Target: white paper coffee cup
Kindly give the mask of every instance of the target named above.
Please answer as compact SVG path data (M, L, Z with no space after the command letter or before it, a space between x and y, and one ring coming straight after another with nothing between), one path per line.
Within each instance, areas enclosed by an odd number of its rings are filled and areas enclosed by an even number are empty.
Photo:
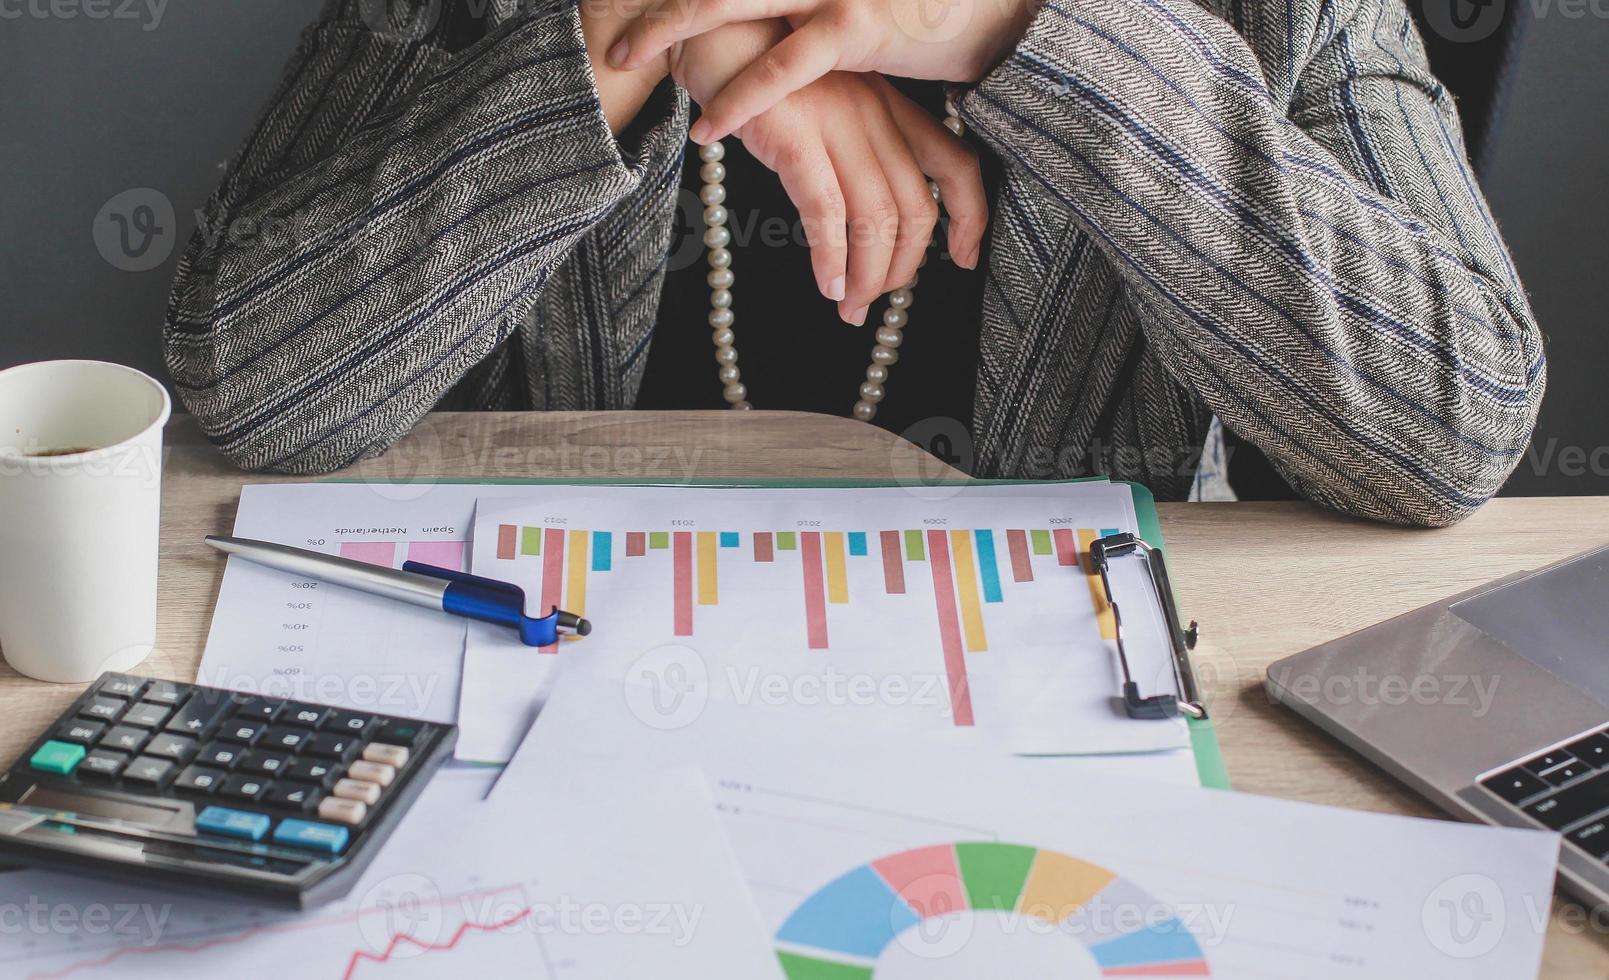
M163 429L172 408L163 385L133 368L95 361L56 361L27 364L0 372L0 652L15 670L34 679L55 682L88 682L107 670L128 670L144 659L155 645Z

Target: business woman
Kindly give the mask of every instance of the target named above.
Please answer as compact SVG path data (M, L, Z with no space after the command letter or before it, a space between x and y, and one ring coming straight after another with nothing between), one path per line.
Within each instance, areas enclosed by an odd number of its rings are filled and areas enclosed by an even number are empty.
M1345 512L1403 524L1444 525L1468 515L1498 489L1526 447L1544 386L1542 339L1498 232L1470 172L1451 97L1432 76L1402 0L956 0L936 21L921 0L592 0L537 4L527 0L334 0L304 37L272 102L208 205L204 228L263 228L262 235L197 234L181 264L163 337L178 392L219 447L243 468L320 473L382 451L436 406L547 409L631 408L643 387L649 347L696 351L709 368L650 379L657 390L716 391L733 407L775 407L747 369L781 338L843 337L857 325L860 355L809 366L805 378L858 417L886 422L907 391L950 399L971 428L978 476L1070 477L1097 472L1145 482L1164 500L1183 497L1212 418L1261 451L1300 494ZM736 242L725 196L731 134L770 171L803 220L804 237L763 252ZM668 263L692 93L704 108L691 175L700 198L708 263ZM793 261L818 306L743 291L744 269ZM892 86L878 73L952 83L948 98ZM928 250L937 217L929 177L949 219Z

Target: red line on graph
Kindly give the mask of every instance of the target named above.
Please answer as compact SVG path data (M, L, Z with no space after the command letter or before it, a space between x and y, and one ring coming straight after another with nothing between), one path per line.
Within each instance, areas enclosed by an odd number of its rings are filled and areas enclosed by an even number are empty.
M546 615L561 604L563 583L565 534L564 529L548 528L544 532L543 553L543 580L539 615ZM539 648L539 653L548 654L558 653L558 643Z
M752 535L754 558L755 562L774 562L774 541L772 532L756 532Z
M1102 976L1155 976L1159 977L1204 976L1210 975L1208 965L1204 960L1189 960L1124 967L1111 967L1102 970Z
M884 566L885 590L888 594L905 594L905 580L903 568L903 560L899 531L885 530L880 533L881 552Z
M381 953L373 954L363 950L353 951L343 975L343 980L350 980L360 962L367 960L378 963L386 963L398 948L406 943L414 946L425 952L451 950L470 932L495 932L515 924L529 916L532 910L528 907L500 922L492 924L483 924L467 921L461 923L451 937L444 943L431 943L423 942L407 934L395 934Z
M821 533L813 531L807 531L800 534L808 644L808 649L827 649L828 645Z
M500 524L498 532L497 558L509 560L516 558L516 542L518 530L515 525Z
M646 552L646 532L626 532L626 557L637 557L644 556Z
M691 636L693 632L693 571L692 532L678 531L673 534L674 636Z
M1033 575L1026 532L1019 530L1007 530L1008 548L1012 565L1014 581L1020 582L1033 581Z
M1055 548L1059 566L1072 566L1078 564L1076 544L1072 530L1067 528L1059 528L1054 530Z
M972 726L974 721L964 652L957 609L947 534L941 530L928 530L929 563L932 569L938 619L954 722L958 726Z

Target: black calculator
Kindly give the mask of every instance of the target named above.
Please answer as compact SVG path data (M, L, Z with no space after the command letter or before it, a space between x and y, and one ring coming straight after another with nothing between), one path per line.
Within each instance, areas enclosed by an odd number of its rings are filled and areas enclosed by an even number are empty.
M269 905L308 908L345 895L457 740L456 726L106 672L0 778L0 861L110 876L136 883L227 892Z

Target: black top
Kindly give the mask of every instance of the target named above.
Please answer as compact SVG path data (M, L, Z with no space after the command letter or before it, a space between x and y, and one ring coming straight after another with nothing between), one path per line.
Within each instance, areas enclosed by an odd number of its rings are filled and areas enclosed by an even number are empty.
M726 140L727 199L733 253L735 330L742 378L757 409L793 409L848 416L857 397L887 298L873 304L864 327L853 327L838 319L835 305L818 293L797 211L775 174L753 159L736 138ZM987 247L973 272L951 263L940 234L916 287L908 324L875 423L898 433L926 418L950 417L970 427L977 364ZM699 189L701 160L689 144L665 285L638 408L725 408L707 318L710 308ZM897 87L942 119L942 83L895 81ZM982 154L986 189L993 202L999 167L988 154Z

